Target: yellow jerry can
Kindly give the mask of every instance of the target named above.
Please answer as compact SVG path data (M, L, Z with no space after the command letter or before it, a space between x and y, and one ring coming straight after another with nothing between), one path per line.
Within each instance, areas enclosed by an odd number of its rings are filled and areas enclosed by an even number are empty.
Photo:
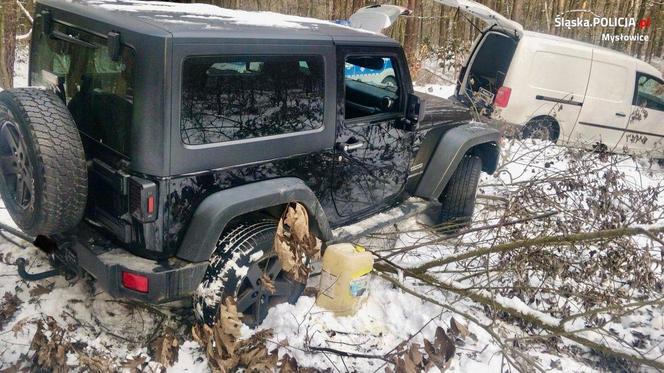
M349 243L342 243L329 246L324 252L321 277L316 305L334 312L337 316L346 316L355 314L368 293L369 278L373 267L373 255L360 246L355 246Z

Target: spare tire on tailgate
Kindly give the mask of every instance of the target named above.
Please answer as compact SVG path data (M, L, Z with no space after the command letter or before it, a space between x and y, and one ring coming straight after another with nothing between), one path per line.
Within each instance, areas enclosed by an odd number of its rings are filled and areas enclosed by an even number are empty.
M87 177L86 162L82 142L75 123L62 100L53 93L46 90L35 88L18 88L0 92L0 192L6 208L18 227L30 235L47 235L65 232L76 226L82 220L87 198Z

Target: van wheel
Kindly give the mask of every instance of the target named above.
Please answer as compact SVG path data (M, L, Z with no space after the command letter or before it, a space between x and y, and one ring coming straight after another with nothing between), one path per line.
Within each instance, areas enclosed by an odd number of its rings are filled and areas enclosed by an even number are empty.
M541 117L537 118L534 118L529 121L523 129L522 134L522 138L531 138L550 141L555 143L559 137L560 131L558 123L553 118L547 117Z
M0 167L0 191L7 210L18 227L29 235L47 235L65 232L75 227L82 220L87 198L87 167L82 142L75 123L63 102L52 92L36 88L20 88L0 91Z
M439 198L439 202L442 204L440 221L445 223L450 226L446 231L452 232L465 227L469 225L474 211L477 191L482 165L481 157L471 155L466 155L459 164L448 184Z
M237 311L243 314L242 321L251 327L259 325L267 315L269 308L278 304L287 302L294 304L302 293L306 285L292 280L282 268L273 247L278 222L272 218L258 221L240 223L227 230L218 242L216 248L202 282L194 294L193 303L196 317L209 325L214 323L219 307L227 296L234 297L237 303ZM263 283L266 275L271 284ZM274 285L274 292L269 291L270 285Z

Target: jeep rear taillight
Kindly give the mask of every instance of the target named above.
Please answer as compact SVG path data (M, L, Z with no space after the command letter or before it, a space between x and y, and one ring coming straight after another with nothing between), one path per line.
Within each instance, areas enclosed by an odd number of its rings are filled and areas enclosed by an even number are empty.
M505 86L501 86L498 90L494 99L494 105L498 107L503 108L507 107L508 104L510 99L511 93L511 88Z
M136 274L129 272L122 272L122 284L125 288L139 292L144 293L149 293L149 280L147 276Z
M157 210L156 206L157 196L157 188L155 183L153 182L136 177L131 177L129 181L129 209L132 216L140 222L145 223L154 221L157 217Z
M153 214L155 210L154 207L155 196L151 194L152 195L148 195L147 200L147 213L149 214Z

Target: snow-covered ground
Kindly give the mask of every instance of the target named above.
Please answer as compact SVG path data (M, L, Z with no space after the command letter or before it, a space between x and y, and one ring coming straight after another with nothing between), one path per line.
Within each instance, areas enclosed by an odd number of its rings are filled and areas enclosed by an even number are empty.
M323 369L368 372L395 368L379 357L411 345L424 346L425 340L433 340L437 329L449 330L453 318L469 329L455 339L456 351L448 369L455 372L498 372L507 370L505 351L530 368L579 372L610 369L634 369L620 360L603 359L590 350L566 338L545 333L541 329L454 292L428 285L397 272L392 277L406 288L431 299L427 301L413 295L374 274L366 301L355 316L338 317L316 306L314 297L303 295L295 305L283 304L271 310L258 330L273 329L267 348L277 348L280 357L286 354L295 357L301 366ZM664 170L646 160L619 156L590 154L558 147L549 143L528 140L503 143L501 164L495 176L483 175L473 228L478 229L463 236L445 239L438 232L423 228L414 217L398 223L397 247L372 247L401 267L412 268L438 258L445 258L496 244L550 235L611 228L607 223L656 226L664 223L662 215ZM207 358L190 334L193 321L190 305L180 304L155 307L109 298L88 277L70 281L60 277L36 282L23 282L16 273L16 258L28 258L30 271L48 269L47 256L27 243L7 234L0 239L0 298L7 293L0 309L0 369L32 366L35 353L30 347L40 321L54 320L77 350L65 356L69 368L79 368L87 355L103 356L112 368L128 370L137 360L143 372L159 369L150 345L167 327L174 330L180 341L178 359L169 371L208 372ZM618 244L625 250L641 250L648 261L639 262L612 252L605 262L619 257L626 273L600 273L603 261L592 261L616 247L600 242L587 246L530 251L525 259L506 253L497 253L432 268L428 273L438 281L491 297L499 304L554 324L591 306L587 298L575 296L573 292L597 290L596 304L615 305L627 299L652 300L661 285L660 243L639 236ZM661 303L652 303L618 318L613 313L603 322L581 318L570 320L570 326L596 333L587 337L629 352L634 345L639 356L664 363L664 320ZM453 87L429 85L417 89L448 98L453 92ZM601 298L606 293L588 286L603 276L597 283L616 293L615 299ZM25 85L27 73L25 64L19 65L16 85ZM342 357L320 347L373 357ZM571 292L561 296L548 286L554 284ZM0 220L12 223L5 210L0 208ZM243 338L256 332L243 326ZM549 271L557 263L564 263L566 267ZM530 219L544 212L552 214L542 218ZM611 312L597 313L600 320ZM514 219L523 219L522 223L510 224ZM624 347L611 336L624 340ZM609 201L602 200L608 195L616 196ZM645 277L634 279L633 274L641 274Z
M445 98L449 98L449 97L454 95L455 89L455 85L445 85L427 84L423 86L417 86L414 88L418 91Z

